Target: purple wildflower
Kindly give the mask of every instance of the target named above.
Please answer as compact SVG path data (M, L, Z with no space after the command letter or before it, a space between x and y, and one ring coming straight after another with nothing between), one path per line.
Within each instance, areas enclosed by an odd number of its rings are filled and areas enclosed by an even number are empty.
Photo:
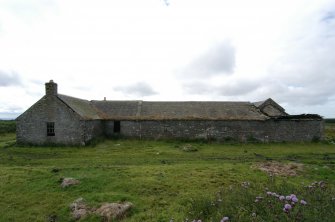
M306 205L308 203L304 200L302 200L299 202L303 205Z
M269 191L265 193L267 193L267 195L272 195L272 192Z
M286 196L286 200L291 200L292 199L291 196Z
M223 217L221 221L219 222L224 222L229 221L229 217Z
M279 199L280 200L282 201L285 200L285 196L280 196Z
M289 204L285 204L284 207L284 209L288 211L292 209L292 206Z
M293 197L292 200L292 202L297 203L298 202L298 198L297 197Z

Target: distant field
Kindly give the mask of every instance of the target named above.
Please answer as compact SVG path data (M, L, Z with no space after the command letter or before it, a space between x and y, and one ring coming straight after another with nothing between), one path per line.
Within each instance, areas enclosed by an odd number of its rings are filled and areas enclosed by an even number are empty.
M328 118L330 119L325 119L325 122L328 123L334 123L335 125L335 117L334 119L332 118Z
M131 201L135 207L123 221L127 222L144 221L186 221L202 219L202 221L220 221L224 216L229 217L231 221L335 221L335 145L330 143L314 143L246 144L186 143L178 141L105 140L95 146L83 147L16 147L14 133L0 134L0 221L72 221L69 206L76 198L83 197L92 207L97 207L104 202L114 202ZM295 194L300 201L288 212L283 212L284 204L293 201L280 201L276 195L286 195ZM59 181L61 177L72 177L80 180L80 184L72 187L61 189ZM80 221L102 221L98 216L91 215ZM271 175L258 169L261 167L271 170L273 174L277 170L281 175ZM307 202L307 205L300 204L301 199ZM320 182L311 186L314 181ZM269 194L265 192L277 192Z
M16 122L13 120L0 120L0 134L9 133L15 133L16 127Z
M326 119L325 124L325 135L326 139L331 140L335 142L335 119Z

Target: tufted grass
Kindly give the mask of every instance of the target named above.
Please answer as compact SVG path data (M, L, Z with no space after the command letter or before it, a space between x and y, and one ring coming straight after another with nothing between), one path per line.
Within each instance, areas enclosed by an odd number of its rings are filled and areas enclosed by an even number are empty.
M16 147L14 134L0 134L0 221L47 221L51 218L57 218L57 221L71 221L69 208L69 204L81 196L92 206L98 207L101 202L129 201L136 205L129 217L123 220L127 222L142 221L170 221L172 217L176 221L185 221L186 218L207 221L218 221L221 216L229 216L232 221L315 221L315 217L322 221L331 221L335 216L335 202L331 198L335 197L334 189L335 179L335 144L325 143L287 143L265 144L210 144L199 142L127 140L106 140L93 146L83 147ZM274 209L267 209L267 201L255 206L254 197L261 195L265 196L265 187L272 191L286 194L295 193L305 198L309 205L301 209L303 217L292 217L282 211L281 203L273 202ZM256 164L270 161L276 161L284 164L293 162L303 164L303 171L294 177L277 176L272 177L252 166ZM81 181L80 185L62 189L59 185L60 177L73 177ZM303 187L313 182L322 180L326 182L328 188L315 192L309 192ZM212 205L219 191L224 204ZM102 221L97 216L91 216L81 221ZM246 189L240 185L245 181L251 182L250 188ZM194 148L192 152L182 151L185 145ZM249 216L253 211L257 212L256 218ZM58 168L58 173L52 170Z

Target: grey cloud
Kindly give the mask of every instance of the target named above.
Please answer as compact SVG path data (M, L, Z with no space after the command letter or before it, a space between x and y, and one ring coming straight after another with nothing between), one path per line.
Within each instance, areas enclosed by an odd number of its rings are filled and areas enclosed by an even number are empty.
M219 94L223 96L237 96L244 95L253 91L258 87L259 87L259 84L255 82L251 81L239 80L230 82L227 83L222 85L218 90Z
M0 120L12 120L17 118L21 113L4 112L0 112Z
M117 91L121 92L126 95L140 96L141 97L145 96L149 96L157 94L150 85L144 82L137 82L137 83L130 85L126 86L122 86L114 87L114 90Z
M186 93L190 94L203 95L210 94L213 90L214 86L211 85L207 83L198 82L195 82L191 83L183 84L183 89Z
M16 72L10 71L12 72L8 72L1 70L0 71L0 87L13 86L20 85L21 83L21 81L19 76Z
M196 58L188 65L184 68L178 71L180 74L187 77L206 77L221 74L229 74L233 72L235 65L235 49L230 42L226 41L212 47L202 55Z
M335 20L335 10L331 11L329 11L322 16L321 21L322 22L330 23L330 22Z
M22 107L16 105L10 104L6 104L6 101L1 108L0 113L0 119L14 119L20 115L23 111Z
M220 96L239 96L244 95L250 93L255 90L259 87L259 84L253 81L240 80L236 79L238 80L233 80L222 84L218 86L215 86L208 83L200 82L196 82L188 83L183 85L183 88L186 93L199 95L212 94Z
M331 97L335 95L335 72L334 74L335 66L335 57L332 55L335 50L335 38L322 38L322 33L313 40L314 41L307 40L292 52L288 54L276 65L271 69L272 78L277 80L280 84L279 90L268 90L284 101L293 106L296 105L322 105L327 103Z

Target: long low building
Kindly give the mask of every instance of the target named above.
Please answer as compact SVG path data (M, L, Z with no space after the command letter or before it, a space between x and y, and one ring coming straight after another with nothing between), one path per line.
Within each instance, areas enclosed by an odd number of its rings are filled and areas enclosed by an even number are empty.
M26 111L17 118L17 143L24 144L42 145L47 144L72 145L84 145L93 139L101 136L114 137L157 139L195 139L226 141L231 140L243 142L252 141L272 142L291 141L309 141L323 139L324 122L322 117L316 114L288 115L282 107L270 98L264 101L252 103L248 102L193 101L183 102L153 102L137 100L131 101L114 101L104 100L100 101L94 100L90 101L59 94L57 90L57 84L51 80L45 84L47 93Z

